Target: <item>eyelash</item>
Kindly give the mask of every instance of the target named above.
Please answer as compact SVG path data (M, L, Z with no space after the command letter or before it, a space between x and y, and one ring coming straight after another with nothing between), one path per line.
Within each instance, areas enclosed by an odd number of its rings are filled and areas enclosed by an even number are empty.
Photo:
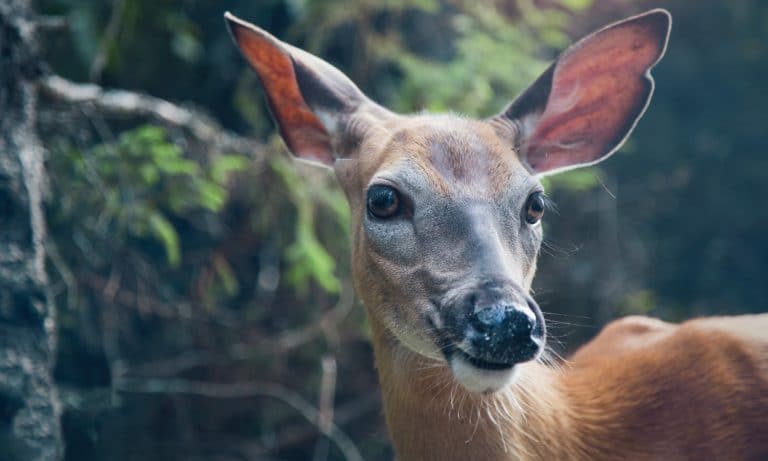
M556 213L559 211L557 206L553 200L543 191L536 191L541 194L542 200L544 205L545 211L550 211Z

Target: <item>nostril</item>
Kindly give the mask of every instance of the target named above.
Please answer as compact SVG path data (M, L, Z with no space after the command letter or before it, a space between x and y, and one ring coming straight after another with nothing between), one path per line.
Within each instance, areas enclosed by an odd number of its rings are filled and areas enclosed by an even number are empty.
M494 305L492 306L483 308L477 310L470 315L470 324L477 330L481 332L486 332L500 325L505 321L506 313L505 305Z
M521 339L530 337L535 327L536 323L535 318L534 318L523 311L518 309L509 310L505 319L506 326L509 330L511 334Z
M497 304L475 310L469 317L469 322L472 328L479 332L484 333L494 330L501 332L505 332L513 336L521 339L530 336L536 327L536 319L529 315L525 311L510 305Z

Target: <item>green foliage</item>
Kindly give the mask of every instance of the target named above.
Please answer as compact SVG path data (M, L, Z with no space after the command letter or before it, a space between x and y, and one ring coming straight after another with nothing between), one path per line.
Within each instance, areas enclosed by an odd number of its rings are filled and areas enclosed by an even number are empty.
M560 3L565 7L574 12L579 12L586 9L593 4L593 0L560 0Z
M623 315L638 314L643 315L647 315L658 306L658 301L654 292L649 290L638 290L627 293L622 300L618 303L619 308Z
M386 105L402 112L426 109L430 111L455 111L477 116L496 112L538 76L548 63L541 58L542 44L558 48L565 46L570 41L564 31L570 17L556 3L544 10L528 1L518 1L516 11L511 5L489 0L450 3L430 1L414 2L390 2L360 1L350 8L342 4L317 0L304 2L297 12L312 22L312 28L308 31L311 50L321 55L325 54L318 43L327 45L330 30L348 23L384 16L400 18L410 15L423 18L424 28L441 27L439 35L447 40L432 45L449 51L439 52L440 58L424 53L424 44L417 41L423 37L414 31L416 38L410 38L397 19L385 28L367 28L360 38L361 53L369 63L395 65L400 76L396 91L389 93ZM590 0L562 0L561 4L575 12L592 4ZM359 74L353 69L346 69L356 81L366 88L370 74L366 72Z
M101 85L128 88L200 106L230 129L265 141L263 158L195 151L181 134L150 126L126 130L126 120L104 122L118 139L82 141L80 131L92 131L91 113L58 144L41 131L50 155L49 238L61 256L51 277L58 290L63 281L79 291L71 300L58 296L62 334L62 360L67 360L67 341L89 336L88 305L98 312L115 306L125 313L120 346L130 343L130 325L139 325L133 349L116 358L130 362L211 351L229 359L232 350L254 349L259 355L246 360L221 360L189 371L189 376L220 381L254 379L284 383L314 401L320 380L319 357L328 353L339 359L338 404L355 406L375 386L369 346L365 346L363 310L353 310L342 324L322 323L323 333L292 352L272 350L273 338L314 324L349 286L349 213L344 196L328 175L290 161L277 141L258 80L238 54L221 21L225 8L334 63L378 102L399 111L452 111L484 117L500 110L539 75L558 51L587 30L656 4L614 0L406 1L248 0L179 2L148 0L85 2L78 0L40 0L39 14L66 16L69 28L49 34L42 47L53 71L78 81L87 80L96 55L106 52ZM668 55L653 72L658 86L651 107L632 137L632 143L599 167L576 170L544 179L560 213L548 213L536 295L545 310L564 320L564 341L574 344L595 332L574 324L598 324L620 313L646 313L676 320L698 314L764 310L768 218L759 198L765 196L764 113L768 103L760 76L766 74L768 3L670 0L675 23ZM69 445L71 459L125 459L133 447L158 459L194 457L211 447L194 446L193 440L232 436L234 426L257 456L308 460L315 452L314 437L287 448L279 448L283 429L308 427L283 405L250 398L216 402L214 406L175 395L171 419L166 405L130 398L118 415L101 413L89 426L68 415L72 440L92 440L88 446ZM391 458L376 409L343 425L370 460ZM113 270L123 278L114 300L104 295ZM81 380L82 370L97 368L79 354L70 374ZM158 431L130 432L148 421L172 421ZM117 26L106 32L118 5ZM167 318L141 305L146 300ZM184 305L184 317L172 309Z
M453 110L475 115L484 114L500 109L504 102L498 100L498 94L515 95L544 68L544 64L531 56L530 49L525 50L525 44L532 46L532 38L517 28L496 29L483 18L465 14L454 17L455 25L462 35L457 44L457 57L448 62L441 62L422 58L405 50L393 47L388 53L401 67L406 76L394 106L405 113L425 107L434 112ZM494 35L490 35L488 29L493 29ZM503 60L503 65L499 65L499 60Z
M578 169L569 171L553 176L542 178L542 183L549 192L560 189L572 192L582 192L590 190L599 185L600 181L599 176L600 168L594 167L595 168Z
M316 230L317 223L316 216L320 197L333 210L339 229L347 229L349 216L345 199L337 189L323 190L319 192L313 187L318 185L307 181L296 168L295 163L287 160L281 156L276 156L268 163L282 181L289 198L296 211L295 238L292 244L285 249L285 258L288 265L286 272L287 280L295 287L306 293L309 280L315 280L326 292L337 293L340 287L340 282L335 272L336 266L335 257L331 256L324 245L319 241Z
M428 21L445 24L449 31L443 33L450 38L451 54L439 59L413 50L417 48L401 30L384 30L367 29L360 43L368 60L396 66L400 75L397 91L392 93L385 105L404 113L422 110L437 112L453 111L473 116L484 116L497 112L538 77L550 62L542 57L545 46L558 51L571 42L565 31L572 13L579 12L591 6L593 0L560 0L548 8L542 8L527 0L516 2L517 14L509 12L510 5L488 0L477 2L458 2L450 7L445 4L431 1L403 3L399 2L359 2L356 8L343 8L338 4L322 1L304 1L296 12L312 18L313 30L326 31L350 21L360 21L356 14L372 17L384 14L402 15L415 11L428 15ZM599 185L598 169L573 171L545 179L548 187L577 192L589 190ZM252 105L242 103L245 95L239 90L237 100L248 120L255 120ZM326 43L316 32L309 31L313 51L321 55L326 54L316 43ZM344 69L365 88L367 74L355 75L354 69Z
M122 133L114 143L104 143L83 151L72 148L63 148L53 154L52 168L56 171L69 173L57 177L55 183L59 199L57 205L61 220L76 216L82 232L100 241L107 237L119 243L130 237L155 239L163 246L169 266L178 266L182 258L178 233L172 220L196 210L220 211L227 198L226 184L230 173L245 169L246 163L244 156L222 155L214 159L207 170L197 161L186 158L180 148L168 140L163 128L147 125Z

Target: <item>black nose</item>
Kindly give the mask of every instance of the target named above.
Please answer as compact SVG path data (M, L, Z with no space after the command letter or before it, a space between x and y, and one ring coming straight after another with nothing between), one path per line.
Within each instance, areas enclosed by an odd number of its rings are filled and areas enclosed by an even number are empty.
M536 317L527 306L518 306L514 304L494 303L496 304L475 306L474 311L469 316L465 337L469 342L476 357L489 362L513 364L530 360L535 357L540 348L541 336L538 332Z

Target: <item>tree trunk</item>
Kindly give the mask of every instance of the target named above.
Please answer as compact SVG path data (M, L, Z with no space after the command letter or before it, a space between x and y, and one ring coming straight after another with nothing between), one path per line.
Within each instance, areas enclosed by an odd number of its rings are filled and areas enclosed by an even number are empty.
M1 0L0 5L0 461L58 460L63 452L60 430L58 403L52 377L52 370L55 348L55 326L52 305L48 296L44 249L45 231L41 199L45 182L43 166L43 151L35 130L37 98L37 80L40 74L40 61L36 53L34 33L29 0Z

